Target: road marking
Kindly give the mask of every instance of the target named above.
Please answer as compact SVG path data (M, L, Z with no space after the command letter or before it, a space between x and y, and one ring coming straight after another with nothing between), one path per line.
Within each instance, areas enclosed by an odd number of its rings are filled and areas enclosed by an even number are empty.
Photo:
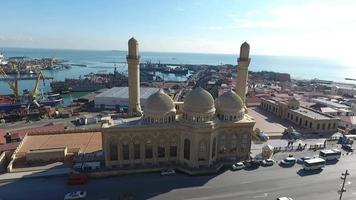
M237 193L231 193L219 195L213 195L209 196L201 197L186 199L184 200L203 200L218 199L226 198L231 197L237 196L242 193L238 192L235 192Z
M255 196L252 198L261 198L268 197L268 193L264 193L263 195Z
M203 189L208 189L212 187L210 186L199 186L197 187L183 188L174 189L174 191L184 190L188 190Z

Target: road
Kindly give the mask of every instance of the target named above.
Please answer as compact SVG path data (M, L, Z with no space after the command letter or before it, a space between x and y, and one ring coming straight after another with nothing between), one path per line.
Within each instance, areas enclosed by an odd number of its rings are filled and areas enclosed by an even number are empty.
M228 200L232 199L247 200L272 200L282 196L287 196L291 197L295 200L308 200L312 199L329 200L334 200L338 199L337 191L340 187L342 182L340 178L341 174L345 169L349 169L351 174L348 178L346 184L347 193L344 193L343 200L352 200L356 199L356 155L346 155L336 164L327 165L323 170L312 174L308 174L300 173L301 166L299 165L289 168L283 168L277 165L270 167L261 167L258 169L249 171L243 170L233 172L229 170L216 175L202 176L193 177L182 174L178 174L171 176L161 176L157 173L130 175L126 176L96 179L92 179L87 185L79 186L70 186L66 185L66 177L60 177L29 179L5 183L0 183L0 199L7 200L27 199L48 200L62 199L66 192L78 190L87 190L89 199L102 200L117 200L120 195L126 193L130 193L134 195L135 199L154 199L159 200L167 199L206 200L221 199Z

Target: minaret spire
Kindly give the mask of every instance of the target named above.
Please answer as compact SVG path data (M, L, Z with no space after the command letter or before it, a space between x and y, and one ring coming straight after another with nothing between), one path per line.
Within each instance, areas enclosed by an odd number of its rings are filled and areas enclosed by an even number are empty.
M246 91L248 76L248 69L250 62L249 54L250 52L250 47L248 43L246 42L245 42L241 45L240 50L240 54L238 60L237 75L236 86L236 91L244 103L245 104L246 99L246 95L247 91Z
M128 112L130 116L141 116L142 114L140 103L140 77L139 60L140 62L139 48L137 40L133 37L128 41L128 53L127 57L128 69L128 87L129 99Z

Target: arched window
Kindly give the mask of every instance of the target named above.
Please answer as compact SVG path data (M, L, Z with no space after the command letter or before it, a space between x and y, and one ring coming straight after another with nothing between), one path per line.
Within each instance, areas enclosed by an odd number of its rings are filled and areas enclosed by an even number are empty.
M162 138L159 142L158 148L157 150L159 159L160 158L166 157L165 156L165 143L163 139Z
M145 158L148 159L154 158L153 157L153 151L152 142L151 140L147 140L145 146Z
M112 141L111 141L109 146L110 150L110 159L111 161L118 160L118 146L116 142Z
M141 157L141 152L140 143L137 141L135 141L134 148L134 159L140 159Z
M199 152L206 152L207 150L207 142L205 140L201 140L203 141L200 141L199 146Z
M170 146L170 157L177 157L177 140L174 136L172 139L171 137Z
M237 137L234 133L231 138L231 139L230 143L231 141L230 153L233 153L237 151Z
M185 139L184 142L184 159L190 160L190 141L189 139Z
M212 157L213 159L216 155L216 138L215 136L213 140L212 151Z
M122 146L123 160L128 160L130 159L129 156L130 158L129 153L130 155L129 150L129 143L126 141L124 141Z
M219 138L219 153L226 153L226 137L225 135L221 135Z

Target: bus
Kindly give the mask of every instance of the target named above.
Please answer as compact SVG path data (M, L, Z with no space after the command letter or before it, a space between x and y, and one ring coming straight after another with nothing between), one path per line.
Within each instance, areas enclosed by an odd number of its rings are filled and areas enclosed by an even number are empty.
M321 168L325 167L326 161L324 159L320 158L312 158L314 159L305 160L303 164L303 169L306 170L312 170L323 169Z
M341 151L337 149L333 149L331 150L321 150L319 154L319 157L325 160L338 160L341 156Z

